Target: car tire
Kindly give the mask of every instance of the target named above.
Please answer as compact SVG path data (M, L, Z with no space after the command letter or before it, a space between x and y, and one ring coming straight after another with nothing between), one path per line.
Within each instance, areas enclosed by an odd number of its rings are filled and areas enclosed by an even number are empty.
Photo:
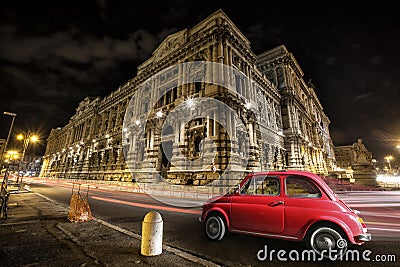
M347 241L344 235L340 230L333 227L325 226L318 226L320 227L315 227L310 231L308 236L306 239L306 244L308 248L313 250L319 255L331 260L335 260L339 259L343 256L347 249Z
M224 236L226 231L226 227L223 219L218 215L211 215L206 219L205 226L205 232L207 237L211 240L216 241L221 241Z

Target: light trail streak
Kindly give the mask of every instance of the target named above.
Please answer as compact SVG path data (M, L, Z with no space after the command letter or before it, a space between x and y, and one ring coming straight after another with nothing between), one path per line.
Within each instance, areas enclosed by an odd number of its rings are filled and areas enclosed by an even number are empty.
M175 212L191 214L199 215L201 214L201 210L193 210L185 209L170 207L155 205L141 203L137 203L125 201L114 199L105 198L93 196L89 198L93 199L108 202L133 206L138 207L150 209L155 209L168 211Z

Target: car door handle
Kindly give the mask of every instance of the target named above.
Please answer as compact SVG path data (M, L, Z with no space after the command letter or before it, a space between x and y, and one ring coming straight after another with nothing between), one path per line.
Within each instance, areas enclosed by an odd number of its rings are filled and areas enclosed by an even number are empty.
M278 206L284 204L284 201L275 201L268 204L268 205L272 207Z

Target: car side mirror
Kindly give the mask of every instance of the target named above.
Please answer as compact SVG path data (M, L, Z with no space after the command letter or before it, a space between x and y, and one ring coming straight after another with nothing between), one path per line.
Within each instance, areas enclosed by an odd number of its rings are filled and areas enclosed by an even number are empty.
M240 194L240 185L239 185L235 188L234 193L235 194L237 195Z

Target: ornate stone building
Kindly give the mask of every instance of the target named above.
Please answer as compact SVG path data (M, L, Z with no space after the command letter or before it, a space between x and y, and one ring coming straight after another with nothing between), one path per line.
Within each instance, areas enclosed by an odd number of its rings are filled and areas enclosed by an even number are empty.
M155 172L173 183L203 185L216 178L231 164L231 169L240 172L280 169L296 169L307 170L324 175L334 168L335 162L332 143L329 132L329 121L315 93L313 85L304 81L302 70L294 57L283 45L257 56L251 49L249 42L223 11L219 10L192 28L180 31L167 37L144 63L138 67L138 75L103 99L86 97L78 106L75 114L65 126L52 130L48 138L41 176L50 177L128 181L149 177ZM193 119L185 120L185 113L176 114L173 122L167 121L166 116L171 114L189 99L216 99L230 108L222 112L214 104L204 103L192 111L196 113ZM207 67L197 62L211 62L229 67L229 70ZM230 90L221 85L206 82L218 76ZM193 83L181 83L189 79ZM147 86L150 77L152 82ZM162 71L169 68L168 72Z
M303 78L304 74L293 55L282 45L259 55L257 59L257 66L277 88L281 97L280 101L283 126L283 131L285 138L285 152L287 168L294 169L308 170L320 174L327 174L331 170L335 168L335 159L332 141L330 137L329 128L330 120L324 112L321 104L316 95L313 84L306 82Z

